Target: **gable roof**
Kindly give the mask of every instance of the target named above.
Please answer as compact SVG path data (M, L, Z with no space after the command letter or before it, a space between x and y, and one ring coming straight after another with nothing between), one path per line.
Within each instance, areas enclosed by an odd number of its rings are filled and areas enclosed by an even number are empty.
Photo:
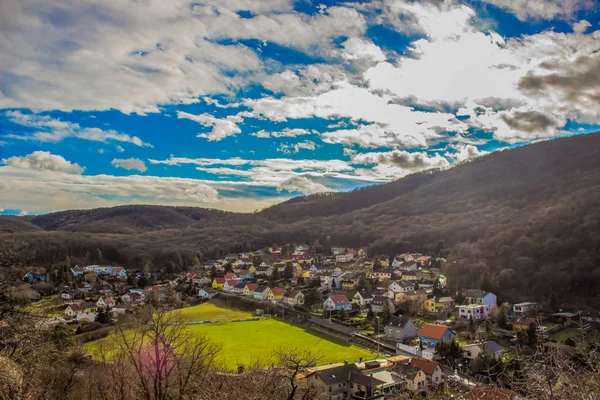
M363 299L372 299L373 297L374 296L365 290L363 289L361 290L360 290L355 294L359 294Z
M285 293L285 289L283 288L272 288L271 291L275 296L283 296Z
M464 294L466 297L477 298L482 298L484 294L484 293L482 290L478 289L469 289L465 291Z
M214 278L214 281L218 284L224 284L225 282L225 278Z
M424 324L422 328L418 331L418 336L436 339L440 340L449 329L448 327L440 325L428 324Z
M388 326L393 327L404 328L409 321L410 323L410 320L401 316L392 316L389 321L387 325Z
M247 287L249 291L253 291L257 289L259 285L256 283L249 283L244 286Z
M339 304L350 304L348 300L345 295L330 295L329 297L336 305Z
M373 299L372 304L377 305L383 305L385 301L389 301L390 300L388 297L382 296L374 296Z
M254 289L254 292L258 293L262 293L261 294L269 290L270 290L270 288L266 286L259 286Z
M85 305L82 303L71 303L73 304L69 304L68 307L72 307L70 308L74 311L82 311L85 309Z
M354 364L348 364L320 370L314 373L328 385L336 384L348 381L350 378L351 373L361 374L360 369Z
M366 375L360 372L350 371L349 382L355 383L369 387L373 388L380 385L384 384L385 382L373 377L373 376Z
M435 371L439 365L437 362L427 359L417 357L413 357L410 362L410 365L416 367L420 369L426 374L431 376Z
M493 353L498 351L502 351L503 349L499 344L494 341L488 341L483 345L485 345L484 350L487 353ZM477 347L481 346L481 343L475 343L467 345L461 347L464 349L469 349L467 348Z

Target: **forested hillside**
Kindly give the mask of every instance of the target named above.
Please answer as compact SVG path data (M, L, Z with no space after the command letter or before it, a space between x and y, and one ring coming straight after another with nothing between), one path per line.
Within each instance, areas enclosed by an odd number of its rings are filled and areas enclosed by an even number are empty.
M445 268L452 284L458 286L476 286L485 277L486 283L509 296L547 299L552 293L569 302L582 302L597 298L600 279L600 133L555 140L491 154L448 170L419 173L385 185L374 186L349 193L327 194L296 198L254 214L237 214L205 209L143 206L130 206L84 211L69 211L26 219L0 218L0 233L0 241L13 243L15 259L8 261L42 264L64 260L67 255L81 256L100 248L105 258L129 267L160 266L171 261L187 264L195 255L215 257L226 252L285 242L311 242L330 236L333 243L351 246L368 246L371 252L388 254L404 251L426 251L443 239L452 251Z

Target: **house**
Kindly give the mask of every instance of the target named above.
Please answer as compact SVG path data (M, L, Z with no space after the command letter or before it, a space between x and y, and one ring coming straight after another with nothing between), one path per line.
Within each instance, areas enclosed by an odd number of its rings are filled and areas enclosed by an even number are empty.
M261 264L262 265L257 268L256 269L254 273L256 277L261 276L271 277L273 274L273 268L272 266L264 265L264 266Z
M353 296L352 303L356 304L361 308L363 308L371 304L372 300L373 300L373 296L365 290L360 290Z
M503 349L499 344L494 341L486 341L488 342L470 344L468 345L462 346L463 357L470 360L476 360L483 352L486 356L490 356L497 360L502 360L502 355Z
M208 278L204 276L200 277L201 276L197 276L193 279L193 283L196 285L201 286L205 286L211 284L211 279Z
M293 290L284 294L282 301L284 305L285 304L289 306L302 305L304 304L304 296L302 292L298 290Z
M46 277L46 275L45 273L41 273L38 271L30 272L32 271L30 271L25 274L24 278L27 278L29 282L38 281L45 281Z
M412 357L410 363L411 366L418 368L425 373L430 383L434 385L438 385L442 383L443 379L443 373L441 368L439 364L432 360L416 357Z
M478 320L485 319L489 316L490 306L488 305L468 304L470 305L462 305L458 306L459 310L459 318L466 319L470 319L472 318L477 321Z
M414 284L409 283L404 281L401 281L397 282L391 282L389 286L388 285L388 289L392 290L395 293L405 293L414 292Z
M538 309L538 304L533 302L525 302L521 303L515 304L513 306L513 314L516 316L526 316L535 314Z
M428 299L423 302L424 310L430 313L438 313L442 312L449 311L454 307L454 300L450 297L442 297L438 299L433 298Z
M320 278L320 283L321 287L327 288L331 288L332 287L333 277L330 275L321 275Z
M341 279L344 273L341 270L337 271L333 270L336 271L332 273L331 276L331 288L341 288Z
M326 393L329 400L357 399L372 400L384 399L384 393L377 387L386 383L371 376L364 375L356 365L345 362L343 365L336 365L326 368L320 368L308 374L306 378L307 384L309 388L314 388L319 393Z
M415 282L419 280L418 271L403 271L402 276L402 280L404 281Z
M85 313L85 305L82 303L72 303L67 306L64 311L65 316L73 317L79 314L81 314Z
M107 308L114 307L115 303L114 299L112 297L108 296L104 297L101 297L97 300L96 305L99 308Z
M482 385L474 388L466 395L466 400L524 400L524 397L519 396L517 393L507 389L503 389L493 386L486 386Z
M243 295L248 296L254 296L254 290L256 290L257 289L259 285L255 283L248 283L250 284L246 284L243 290Z
M363 258L367 257L367 250L364 248L360 248L357 253L358 257Z
M198 274L195 272L188 272L190 273L186 274L186 282L191 282L195 279Z
M392 278L392 270L386 268L384 269L374 270L369 274L371 278L376 278L378 281L389 280Z
M398 342L404 342L409 339L415 338L418 333L418 329L413 323L410 319L400 316L401 317L392 316L389 322L384 328L384 332L387 339Z
M284 288L271 288L272 298L268 298L274 302L279 302L283 300L283 297L286 291Z
M76 267L71 268L71 273L72 273L74 277L83 276L85 272L84 269L78 266L74 266Z
M70 292L66 291L62 291L60 295L61 299L64 300L72 300L73 298L72 294Z
M534 318L522 317L517 317L513 322L513 328L515 331L524 330L528 330L531 323L536 324L536 320Z
M334 256L340 255L346 253L346 248L342 247L333 247L332 246L331 251Z
M128 293L126 293L120 296L121 301L125 304L130 304L132 300L132 298L130 294Z
M265 286L259 286L253 291L253 296L255 300L265 301L269 299L269 295L273 296L270 288Z
M393 313L395 311L395 307L393 302L389 297L383 296L374 296L373 300L371 304L371 308L372 312L378 314L383 312L385 307L386 302L387 303L391 312Z
M232 288L231 293L235 294L242 295L246 284L240 282Z
M344 254L338 254L334 257L336 257L336 262L341 263L346 263L351 262L354 258L354 254L350 253L346 253Z
M427 379L427 375L419 368L413 366L409 364L400 364L402 363L394 365L393 370L404 382L404 386L408 391L416 392L425 389L428 385Z
M422 349L430 351L435 351L435 345L439 342L449 342L454 339L455 335L448 327L440 325L428 324L424 324L422 328L418 332L418 336L420 344Z
M238 277L235 273L231 272L229 272L225 274L224 279L227 280L233 280L238 278Z
M416 262L423 266L424 266L430 263L431 259L431 256L420 256L415 259Z
M339 310L343 309L349 312L352 308L352 304L348 300L345 295L331 295L324 301L324 310L332 311L333 310Z
M198 297L209 300L216 296L217 295L217 291L216 290L212 288L206 287L207 288L203 288L198 291Z
M340 281L341 283L341 288L347 290L351 290L355 289L357 285L360 280L360 275L355 273L345 273Z
M223 289L226 281L225 282L225 278L214 278L212 282L212 285L213 289L217 290L218 289Z
M239 280L244 281L250 279L254 279L254 273L248 269L244 269L239 271Z
M412 261L406 261L402 263L401 263L398 268L404 272L416 272L418 269L418 265L416 262Z
M238 281L233 279L225 279L225 282L223 286L223 290L226 292L232 292L234 288L238 283Z
M471 304L488 305L491 307L497 305L497 300L496 295L490 292L484 292L478 289L468 289L463 294L465 298L465 304Z

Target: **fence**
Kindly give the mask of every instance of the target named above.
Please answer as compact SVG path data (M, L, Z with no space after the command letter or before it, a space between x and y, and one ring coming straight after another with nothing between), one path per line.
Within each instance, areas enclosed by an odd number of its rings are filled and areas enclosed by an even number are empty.
M435 353L430 352L428 351L424 351L414 347L415 346L406 345L401 343L397 343L396 347L400 350L416 356L432 360L434 359Z

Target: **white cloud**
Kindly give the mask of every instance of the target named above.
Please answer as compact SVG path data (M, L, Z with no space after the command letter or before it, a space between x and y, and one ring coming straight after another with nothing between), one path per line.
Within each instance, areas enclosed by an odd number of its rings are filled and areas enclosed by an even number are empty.
M122 168L128 170L136 170L142 172L146 172L147 168L145 164L142 160L136 158L122 159L118 159L116 158L112 160L111 164L118 168Z
M380 48L371 42L366 40L355 37L351 37L342 44L345 50L342 54L342 57L347 60L357 60L364 59L377 62L383 61L387 58Z
M61 172L71 174L80 174L85 170L77 164L69 162L62 156L52 154L46 151L36 151L28 155L20 157L16 156L4 159L2 159L2 163L9 166L20 169L25 169L41 171L48 171Z
M515 15L521 20L534 19L550 20L555 19L566 19L570 18L578 11L582 9L588 8L594 5L593 0L529 0L525 1L521 0L480 0L480 1L500 7L509 11Z
M282 143L277 150L286 154L298 153L302 150L307 150L314 151L316 147L316 143L310 141L297 142L299 143L290 144Z
M591 23L586 20L582 20L573 24L573 31L576 33L580 34L584 34L592 25Z
M113 130L104 130L97 128L85 128L76 123L64 121L47 116L35 114L24 114L19 111L7 111L5 114L11 122L27 127L36 129L33 134L10 134L5 136L9 138L23 140L34 140L44 142L58 142L66 138L74 137L80 139L105 143L109 141L114 141L133 144L137 146L152 146L142 141L139 137L126 134L119 133Z
M298 128L286 128L281 131L271 131L261 130L252 134L254 136L261 138L268 138L272 137L276 138L283 137L295 137L305 135L311 135L315 133L306 129Z
M451 146L455 153L446 153L447 157L454 159L458 161L464 161L472 159L488 154L490 152L480 150L474 145L467 144L465 145L457 145Z
M207 139L210 141L219 141L229 136L232 136L241 133L241 128L236 124L242 122L242 118L236 115L232 115L222 119L217 118L207 113L197 115L179 111L178 110L177 115L179 119L189 119L207 127L212 127L211 133L201 133L196 136Z
M61 0L51 3L40 0L6 0L0 6L0 24L4 33L0 38L0 64L5 84L0 95L0 108L14 108L99 110L116 109L126 113L136 112L141 113L158 112L161 104L188 104L196 102L200 96L217 93L230 94L254 79L254 74L261 73L264 66L255 51L234 41L238 39L258 39L326 56L335 47L333 38L359 36L367 29L364 17L354 9L345 7L329 7L323 14L309 15L294 11L289 1L212 1L191 3L186 0L133 2L78 0ZM235 12L241 7L255 13L251 18L242 18ZM235 44L219 44L221 40L233 40Z
M118 146L117 144L116 149L118 152L123 152L125 151L123 147L119 145Z
M279 185L279 190L284 190L290 192L300 192L306 195L311 194L323 192L331 192L332 190L325 186L319 183L313 181L306 177L298 176L296 177L292 177L286 180Z

